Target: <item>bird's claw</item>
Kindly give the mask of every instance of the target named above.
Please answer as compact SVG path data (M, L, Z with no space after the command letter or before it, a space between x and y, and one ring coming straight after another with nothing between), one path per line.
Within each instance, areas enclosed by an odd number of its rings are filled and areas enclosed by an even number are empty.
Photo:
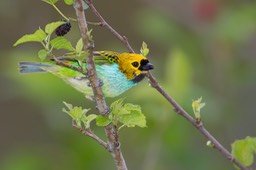
M101 88L104 84L104 83L101 79L97 79L99 80L99 85Z

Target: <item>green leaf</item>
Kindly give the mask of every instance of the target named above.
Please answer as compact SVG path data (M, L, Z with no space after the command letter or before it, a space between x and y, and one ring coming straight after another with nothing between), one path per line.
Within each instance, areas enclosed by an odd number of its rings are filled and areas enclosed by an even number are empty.
M46 33L42 30L40 28L37 30L32 34L27 34L23 36L19 39L17 40L13 46L16 46L23 43L30 42L43 42L43 41L46 37Z
M81 120L84 124L85 128L90 128L90 123L99 116L95 115L97 114L91 114L87 116L85 115L87 114L84 114L81 119ZM88 108L87 113L89 110Z
M96 114L91 114L87 116L87 122L89 122L89 123L98 117Z
M86 116L84 115L90 110L88 109L84 109L81 107L76 107L78 106L73 107L73 105L65 102L63 102L68 109L67 111L64 107L62 110L62 111L66 113L71 117L72 117L73 121L74 119L75 121L77 125L77 126L81 128L82 127L81 125L81 121L86 122L87 120Z
M130 103L123 104L124 99L120 99L114 102L110 105L111 113L109 117L113 120L113 124L116 125L117 125L119 121L122 124L120 128L119 129L125 126L129 127L133 127L137 126L142 127L146 127L146 119L144 115L141 110L141 108L139 105L135 105Z
M111 123L111 120L108 118L104 116L100 115L96 118L96 125L99 126L106 126Z
M122 108L123 104L124 98L120 98L122 99L119 99L113 102L110 106L111 113L115 115L118 115L121 108Z
M75 58L78 62L80 66L83 66L84 62L85 62L86 58L89 54L89 53L90 52L86 51L83 53L77 54L75 57Z
M87 33L89 41L89 42L93 42L92 30L94 29L90 29Z
M47 51L48 50L42 49L39 51L38 52L38 57L42 60L40 61L44 61L46 58L48 54Z
M124 126L131 127L139 126L140 127L146 127L146 119L144 114L142 113L141 108L139 105L135 105L130 103L128 103L124 105L123 109L126 110L126 113L121 115L120 118L120 122L124 124L120 127L120 128Z
M149 51L149 48L148 50L147 45L143 40L142 46L140 50L141 54L142 55L146 57L148 55Z
M201 109L205 106L205 103L200 102L202 101L202 97L198 98L200 99L194 100L193 99L192 105L193 111L195 116L197 120L200 120L201 118L200 113Z
M47 3L50 4L54 4L58 2L58 0L42 0L42 1Z
M73 48L71 43L64 37L59 37L52 39L50 42L50 43L54 48L59 49L65 49L70 51L74 51L75 49Z
M74 0L64 0L65 4L69 5L73 5L74 4Z
M215 145L209 140L208 140L206 144L206 146L213 148L214 148Z
M73 105L63 101L64 105L70 110L74 109L73 108ZM69 114L68 112L64 111L65 112Z
M45 28L45 32L50 35L51 34L61 25L67 22L60 21L56 21L58 22L53 22L46 25Z
M239 140L234 141L231 146L232 148L232 155L240 162L245 166L249 166L253 164L254 159L254 155L256 152L256 137L246 137L245 139Z
M117 125L119 120L118 120L121 108L122 108L123 104L124 98L120 98L122 99L119 99L113 102L110 106L111 113L110 117L111 115L113 116L112 120L114 125Z
M77 43L76 46L76 52L80 53L83 49L83 43L82 38L80 38Z

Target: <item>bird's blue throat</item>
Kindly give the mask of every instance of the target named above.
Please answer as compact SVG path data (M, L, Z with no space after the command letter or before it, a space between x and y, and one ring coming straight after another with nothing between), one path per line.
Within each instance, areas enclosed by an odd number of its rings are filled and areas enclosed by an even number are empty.
M139 82L145 77L145 74L142 74L131 80L127 80L127 78L119 69L117 64L113 64L109 65L96 65L96 68L98 76L103 82L103 87L102 85L103 91L109 95L117 96L126 91L134 86Z

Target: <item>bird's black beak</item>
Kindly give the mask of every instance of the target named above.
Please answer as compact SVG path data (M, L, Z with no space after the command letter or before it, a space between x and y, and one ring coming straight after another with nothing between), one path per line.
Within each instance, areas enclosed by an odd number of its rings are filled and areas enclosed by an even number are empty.
M154 69L154 68L153 64L149 63L148 63L142 66L142 68L143 71L146 71Z

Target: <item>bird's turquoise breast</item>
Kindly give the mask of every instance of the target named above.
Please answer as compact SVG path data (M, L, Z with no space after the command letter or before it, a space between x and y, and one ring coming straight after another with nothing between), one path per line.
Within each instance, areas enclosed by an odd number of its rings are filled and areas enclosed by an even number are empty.
M103 84L102 89L105 95L109 97L114 97L119 95L126 91L137 84L137 83L131 80L127 80L126 76L121 72L120 71L117 64L113 64L109 65L96 65L96 69L98 77L103 81Z

